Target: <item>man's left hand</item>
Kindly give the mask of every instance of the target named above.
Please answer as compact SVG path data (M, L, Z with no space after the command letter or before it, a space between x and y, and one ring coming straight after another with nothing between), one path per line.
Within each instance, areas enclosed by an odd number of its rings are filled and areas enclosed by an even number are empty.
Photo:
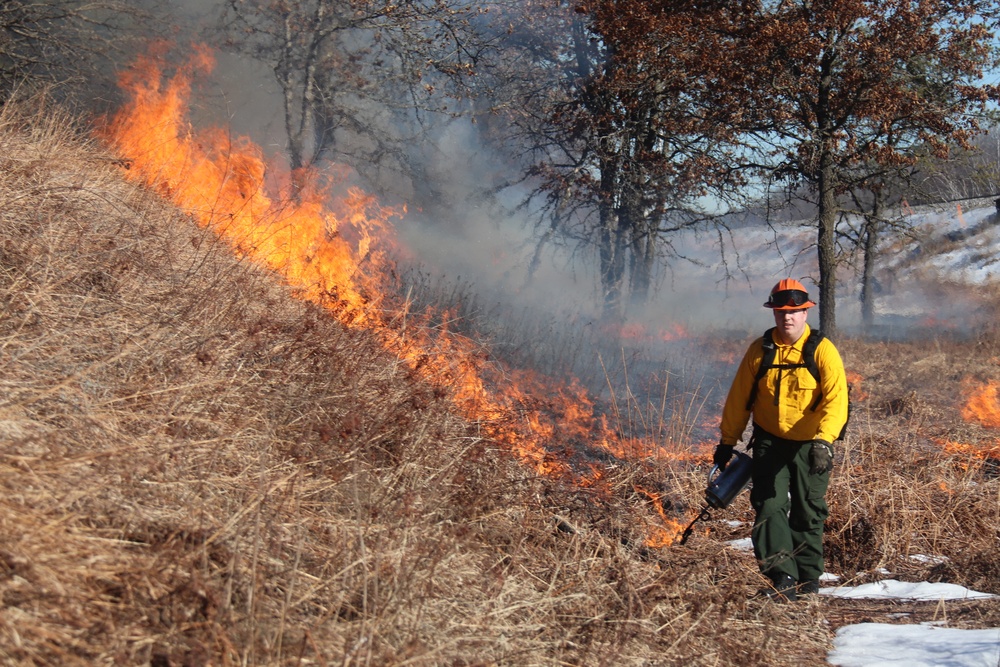
M832 447L828 442L821 440L814 440L811 444L809 455L810 465L809 473L813 475L831 472L833 468L833 451Z

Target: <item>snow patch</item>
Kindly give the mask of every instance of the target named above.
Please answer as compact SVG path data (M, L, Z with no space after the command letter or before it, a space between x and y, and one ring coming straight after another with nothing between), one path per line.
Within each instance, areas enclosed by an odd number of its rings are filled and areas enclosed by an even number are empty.
M988 599L996 597L995 595L974 591L955 584L922 582L903 582L891 579L857 586L844 586L833 588L822 588L819 594L843 598L894 599L922 601ZM998 667L995 663L992 667Z
M1000 628L971 630L936 627L928 624L912 625L899 625L876 623L864 623L840 628L834 641L834 648L827 656L827 663L841 667L997 667L1000 663Z

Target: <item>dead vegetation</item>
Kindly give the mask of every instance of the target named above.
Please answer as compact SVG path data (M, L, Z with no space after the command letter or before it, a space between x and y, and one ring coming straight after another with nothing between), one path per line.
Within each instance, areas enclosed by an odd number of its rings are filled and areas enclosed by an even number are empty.
M225 245L157 197L126 182L114 157L74 133L72 119L33 106L6 107L0 115L0 489L0 655L6 665L787 665L822 664L837 625L901 611L893 606L819 600L782 606L751 598L761 583L752 557L725 544L749 532L722 519L750 519L745 496L709 522L683 547L650 548L641 544L657 515L636 486L658 484L670 493L669 511L686 523L701 505L705 468L666 459L608 465L602 488L586 488L537 477L454 413L441 391L423 384L364 331L347 329L316 307L295 299L276 277L234 256ZM864 376L866 398L858 403L833 487L828 569L854 582L880 576L927 577L1000 593L998 481L986 463L943 454L933 438L987 442L993 435L963 423L957 407L964 378L996 375L996 339L891 345L854 342L844 346L852 368ZM913 615L975 626L997 624L997 603L913 606ZM910 558L923 553L948 559L930 563Z

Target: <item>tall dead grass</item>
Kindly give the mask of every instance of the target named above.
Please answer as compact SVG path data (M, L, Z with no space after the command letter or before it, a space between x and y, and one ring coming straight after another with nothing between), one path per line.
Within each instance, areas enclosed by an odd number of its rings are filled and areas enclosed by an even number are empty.
M125 166L76 131L73 119L35 99L0 111L0 536L0 658L5 664L294 665L819 665L832 637L823 601L781 607L750 598L760 581L753 558L724 544L748 530L721 520L748 516L745 498L702 528L685 547L648 548L642 541L659 520L643 487L660 489L668 511L685 521L700 507L705 469L665 459L611 462L600 490L535 477L451 411L443 391L427 386L364 331L346 329L317 308L295 299L276 277L237 257L185 215L120 177ZM922 552L949 556L931 574L1000 592L996 574L997 481L939 458L911 429L933 422L920 400L875 394L859 416L832 493L831 565L854 577ZM882 415L873 405L898 399L913 412ZM882 353L859 346L854 358L882 359ZM949 490L932 489L940 476Z

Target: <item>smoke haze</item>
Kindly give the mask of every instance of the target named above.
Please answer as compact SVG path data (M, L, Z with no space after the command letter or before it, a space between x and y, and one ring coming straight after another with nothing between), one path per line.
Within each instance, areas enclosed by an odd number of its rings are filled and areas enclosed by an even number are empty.
M508 200L497 202L481 197L484 189L506 178L506 162L479 144L475 126L461 119L443 126L425 148L428 181L435 194L436 210L412 210L397 223L397 231L414 264L426 273L466 284L485 302L504 302L585 325L599 320L601 298L595 251L558 238L543 248L536 271L529 281L529 267L536 251L538 235L525 215L511 214L518 194L507 193ZM660 264L653 298L643 307L630 307L623 325L639 326L647 343L667 342L708 330L723 331L747 338L771 325L770 313L761 307L772 284L786 275L798 278L815 294L814 231L808 227L749 226L736 229L720 249L718 236L689 232L675 238L678 253L695 261L675 259ZM263 149L268 159L281 159L286 146L280 92L270 69L246 57L216 50L216 70L198 85L193 116L195 123L230 126L233 135L247 135ZM975 284L992 278L990 272L970 271L969 257L929 266L918 272L900 261L916 252L912 244L899 249L880 273L879 317L885 331L895 335L932 315L940 322L970 308L949 289L938 289L940 283ZM211 34L223 3L191 1L170 4L180 32L200 37ZM859 325L858 276L849 267L842 272L838 306L838 325L847 331ZM943 231L960 225L952 210L922 211L916 224ZM388 178L382 183L387 205L409 204L414 185ZM991 203L980 202L961 215L961 225L975 225L993 212Z

